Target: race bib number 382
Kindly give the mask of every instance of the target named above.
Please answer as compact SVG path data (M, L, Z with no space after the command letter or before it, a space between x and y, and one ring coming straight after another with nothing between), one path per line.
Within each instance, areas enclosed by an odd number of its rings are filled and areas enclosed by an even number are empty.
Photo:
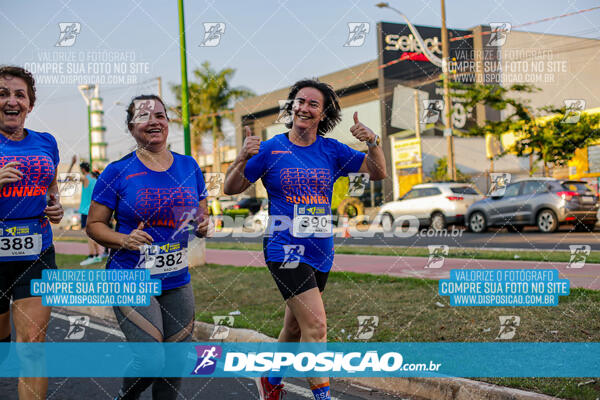
M39 221L32 221L25 223L18 223L10 224L4 221L0 225L0 261L11 261L28 260L37 258L41 252L42 246L42 236Z
M171 243L167 242L150 245L145 247L143 253L142 267L150 269L151 276L175 272L187 267L188 263L187 254L187 248L182 243L178 242Z
M297 237L316 236L326 237L332 235L332 229L331 214L327 205L300 205L296 204L294 207L293 232L293 236Z

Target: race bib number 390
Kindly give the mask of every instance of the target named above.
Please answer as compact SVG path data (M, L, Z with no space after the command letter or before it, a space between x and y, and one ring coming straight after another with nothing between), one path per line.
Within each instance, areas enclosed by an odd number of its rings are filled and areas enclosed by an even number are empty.
M150 269L151 276L175 272L187 267L188 263L187 258L187 248L179 242L171 243L159 243L147 246L144 249L142 264L143 267Z
M296 204L294 207L293 232L293 236L297 237L316 236L328 236L332 234L331 214L329 211L329 207L324 205L300 205Z
M0 261L13 261L35 259L41 253L42 245L42 236L39 221L34 221L27 223L22 223L10 225L4 222L0 228Z

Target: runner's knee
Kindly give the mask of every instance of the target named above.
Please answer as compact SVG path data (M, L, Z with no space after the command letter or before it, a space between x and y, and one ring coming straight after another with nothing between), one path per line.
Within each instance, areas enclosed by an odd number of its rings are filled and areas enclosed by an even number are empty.
M302 336L305 340L316 341L326 341L327 335L327 327L326 320L323 318L314 317L309 320L302 328Z
M137 371L143 371L143 375L150 376L160 375L164 367L165 363L165 354L164 350L162 346L158 346L157 350L152 352L135 352L133 362L135 367Z

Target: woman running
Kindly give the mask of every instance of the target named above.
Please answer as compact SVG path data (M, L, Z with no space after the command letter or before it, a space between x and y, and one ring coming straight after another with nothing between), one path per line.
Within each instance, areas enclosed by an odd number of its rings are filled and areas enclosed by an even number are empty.
M205 184L201 170L193 158L172 152L167 148L168 118L164 104L157 95L143 95L133 99L127 110L127 126L137 144L137 150L108 165L99 178L94 189L88 220L87 232L90 238L111 249L107 269L151 268L151 276L162 280L162 294L151 298L151 306L113 306L119 324L128 341L135 342L182 342L191 340L194 318L194 300L187 260L188 223L196 222L196 234L207 236L210 222L206 205ZM125 378L116 399L137 399L144 390L151 385L153 399L177 399L181 377L165 378ZM135 354L129 376L142 368L155 368L159 372L165 363L178 362L161 354ZM108 226L113 213L117 222L115 231ZM147 252L148 246L154 249L154 256Z
M0 342L11 342L10 310L15 328L17 342L44 342L51 311L51 307L42 306L41 296L31 297L29 282L33 279L42 279L42 269L56 269L55 254L49 222L59 223L64 213L59 201L56 169L59 163L59 154L56 140L51 134L39 132L24 128L26 117L32 111L36 98L34 77L23 68L3 65L0 69L0 304ZM46 377L19 378L18 391L20 399L38 399L46 397L48 382ZM32 351L23 351L19 356L31 362L40 361ZM4 360L7 354L0 354L0 364Z
M268 193L270 221L264 239L264 254L267 265L286 303L283 329L278 337L279 342L327 342L327 327L322 295L334 257L331 217L331 200L334 182L340 177L357 172L367 172L372 180L384 179L386 175L384 154L379 144L379 137L358 120L358 114L354 114L354 124L350 130L354 137L368 145L367 155L335 140L323 137L341 120L338 98L331 86L316 80L303 80L294 84L288 96L286 111L293 119L286 126L291 130L262 143L246 126L244 146L227 172L224 191L228 195L241 193L260 177ZM281 379L275 372L256 380L262 400L279 400L283 394ZM307 378L316 400L330 399L329 378Z

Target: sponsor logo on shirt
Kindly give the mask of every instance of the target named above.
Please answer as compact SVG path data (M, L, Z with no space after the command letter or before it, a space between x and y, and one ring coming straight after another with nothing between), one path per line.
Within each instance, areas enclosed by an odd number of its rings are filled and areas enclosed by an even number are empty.
M280 180L282 189L285 195L285 198L288 203L299 204L330 204L327 194L331 183L331 175L329 169L319 168L283 168L280 173Z
M23 178L19 181L5 185L0 192L0 197L8 198L9 197L32 197L45 195L50 184L54 176L54 165L50 157L44 155L39 156L4 156L0 157L0 168L6 164L12 162L18 162L22 165L15 167L23 173Z
M128 180L135 177L147 175L147 172L145 171L143 172L136 173L128 175L127 175L125 179Z
M142 188L137 191L136 196L135 210L146 223L151 226L160 226L172 228L177 228L181 223L183 209L198 208L198 196L193 188L189 187L177 187L175 188ZM178 210L180 215L176 215L177 213L173 210Z

